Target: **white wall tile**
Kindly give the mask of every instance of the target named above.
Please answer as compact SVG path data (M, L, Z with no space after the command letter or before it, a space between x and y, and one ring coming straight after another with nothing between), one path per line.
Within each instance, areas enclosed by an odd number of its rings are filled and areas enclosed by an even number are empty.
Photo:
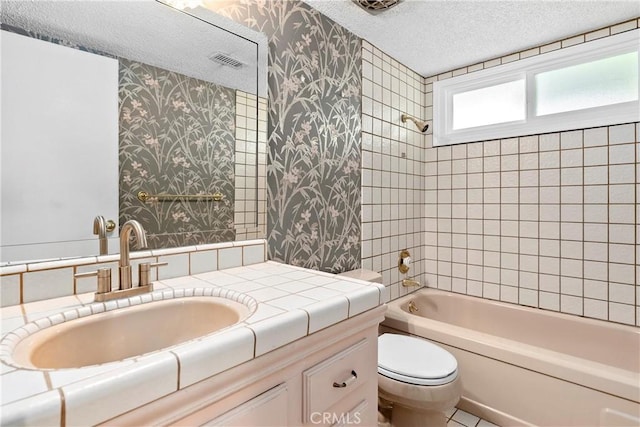
M560 190L561 194L561 203L578 204L583 203L583 187L578 185L574 186L565 185L567 186L562 186Z
M560 169L549 169L545 170L539 170L539 186L560 186Z
M588 299L584 298L584 316L604 320L608 320L608 305L606 301Z
M622 244L609 244L609 262L633 264L635 260L635 249L634 245Z
M638 25L637 20L633 20L612 26L610 30L612 35L615 34L627 31L632 30L638 27Z
M589 185L584 187L584 203L597 203L604 204L608 203L608 193L609 187L605 185Z
M610 34L610 30L609 28L606 28L591 32L585 35L585 41L589 41L597 39L611 35Z
M611 321L633 325L635 322L634 315L635 317L634 307L633 305L621 304L613 302L609 302L609 320Z
M560 311L570 314L581 315L583 314L583 298L579 297L567 295L562 295L561 293L560 300Z
M577 148L581 148L583 143L583 130L572 131L562 132L560 135L560 148L564 150L567 149Z
M609 127L609 144L617 144L630 143L635 142L635 128L634 124L627 124L614 126Z
M23 273L23 299L25 303L35 301L49 299L73 294L73 268L63 268L59 269L47 270Z
M20 286L21 276L18 274L12 275L0 276L0 305L3 307L20 304L20 293L21 295Z
M520 288L519 291L519 303L526 306L537 307L539 306L538 296L538 292L533 290Z
M580 36L573 37L562 41L562 48L564 48L582 43L584 43L584 35L580 35Z
M634 284L635 280L635 276L634 265L624 264L608 263L609 271L609 280L613 282L623 283L630 284Z
M608 127L599 127L601 128L584 129L584 138L583 142L585 147L604 146L608 144Z
M539 295L539 308L555 311L560 311L560 295L556 293L540 292Z
M635 240L634 231L634 225L628 224L609 224L609 241L612 243L621 243L634 244Z
M539 143L540 151L545 151L560 150L560 134L556 133L551 133L549 134L544 134L539 136Z
M608 175L609 171L607 166L596 166L592 167L584 167L584 185L608 184Z
M168 262L167 266L158 267L158 276L159 280L185 276L189 276L189 253L181 254L162 256L158 257L158 263ZM133 274L136 274L137 269L132 268Z
M234 247L232 248L219 249L218 254L218 269L222 270L223 269L237 267L242 266L242 247Z
M631 204L623 204L619 205L609 205L609 222L619 224L633 224L635 221L635 205Z
M635 183L635 164L626 164L624 165L611 165L609 168L609 183L612 184Z
M418 197L427 204L419 210L424 217L419 234L421 242L432 242L424 247L424 266L432 271L429 278L439 277L435 286L460 292L597 318L609 317L608 288L603 294L601 285L608 282L630 284L635 280L634 247L640 235L635 229L637 218L635 204L640 193L635 184L640 175L634 162L640 158L640 148L636 149L637 124L630 124L459 145L426 150L421 158L427 161L423 193ZM363 226L363 234L375 238L376 244L363 243L363 252L370 256L370 264L389 268L388 279L395 266L385 254L383 241L395 227L368 225ZM611 31L598 29L585 36L581 35L508 56L506 61L538 54L585 41L607 36ZM374 192L363 188L363 199L380 203L389 199L382 190L375 189L378 200L368 196ZM468 72L498 64L501 58L466 68ZM385 171L392 165L381 157L375 168ZM380 186L391 176L380 172L375 185ZM444 79L464 71L463 67L439 76ZM429 81L427 101L431 112L432 88ZM363 211L363 218L373 219L374 211ZM412 173L412 169L399 167L393 171ZM417 139L406 138L413 143L419 144ZM631 25L626 23L615 31ZM422 140L430 143L430 136Z
M539 277L539 289L544 292L559 293L560 291L560 277L556 275L541 274Z
M265 247L263 243L259 245L249 245L243 247L243 265L249 265L264 262L265 260Z
M626 304L635 304L635 286L631 285L614 283L609 283L609 301L621 303Z
M608 283L604 281L585 279L583 285L584 297L587 298L603 300L607 300L608 296Z
M587 222L605 223L608 222L608 205L596 205L588 204L584 206L584 221Z
M544 256L539 256L539 269L540 273L548 275L560 275L560 259L556 257Z
M615 145L609 146L609 164L616 164L635 163L635 144L622 144L620 145Z
M614 185L609 185L609 203L616 204L631 204L635 203L635 188L634 184L618 184Z
M217 270L218 250L209 250L207 251L198 251L190 253L190 270L191 274L197 274Z
M551 257L560 257L560 241L558 240L539 239L538 243L539 245L539 251L540 255L543 255Z

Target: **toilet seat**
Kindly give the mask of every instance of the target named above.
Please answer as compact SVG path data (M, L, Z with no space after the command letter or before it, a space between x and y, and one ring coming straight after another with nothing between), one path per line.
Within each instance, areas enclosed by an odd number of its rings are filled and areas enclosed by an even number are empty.
M453 381L457 376L457 362L454 356L444 349L425 340L403 335L385 333L378 337L378 373L394 380L413 385L441 385Z

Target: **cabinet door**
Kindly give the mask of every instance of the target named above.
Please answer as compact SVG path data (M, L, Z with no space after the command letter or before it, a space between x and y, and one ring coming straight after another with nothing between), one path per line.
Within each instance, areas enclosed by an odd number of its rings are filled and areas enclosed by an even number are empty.
M368 415L370 412L369 403L363 399L359 404L348 412L343 414L334 421L333 427L346 427L352 425L373 426L378 420L370 420Z
M204 424L206 426L223 426L227 427L238 426L269 426L280 427L288 425L288 409L287 388L286 384L281 384L257 396L222 415Z
M307 370L302 374L303 386L303 423L315 423L318 414L323 414L339 402L356 397L362 393L362 386L377 379L375 366L377 362L372 359L376 357L375 347L372 351L370 342L366 338L362 340Z

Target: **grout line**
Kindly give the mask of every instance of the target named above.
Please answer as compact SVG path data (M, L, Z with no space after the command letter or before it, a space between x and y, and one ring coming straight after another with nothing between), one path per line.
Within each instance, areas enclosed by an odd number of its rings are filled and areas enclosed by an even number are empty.
M62 388L58 388L61 403L61 407L60 416L61 420L60 425L62 427L66 427L67 422L66 421L66 405L67 405L64 392Z

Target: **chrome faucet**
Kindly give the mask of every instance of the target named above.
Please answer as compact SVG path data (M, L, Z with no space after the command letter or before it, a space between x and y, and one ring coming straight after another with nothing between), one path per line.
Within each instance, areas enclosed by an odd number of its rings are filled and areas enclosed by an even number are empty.
M129 220L121 227L120 234L120 256L119 267L120 289L123 290L128 289L132 287L132 278L129 251L129 242L132 231L136 238L136 247L138 250L147 246L146 234L143 228L139 222L135 220Z

